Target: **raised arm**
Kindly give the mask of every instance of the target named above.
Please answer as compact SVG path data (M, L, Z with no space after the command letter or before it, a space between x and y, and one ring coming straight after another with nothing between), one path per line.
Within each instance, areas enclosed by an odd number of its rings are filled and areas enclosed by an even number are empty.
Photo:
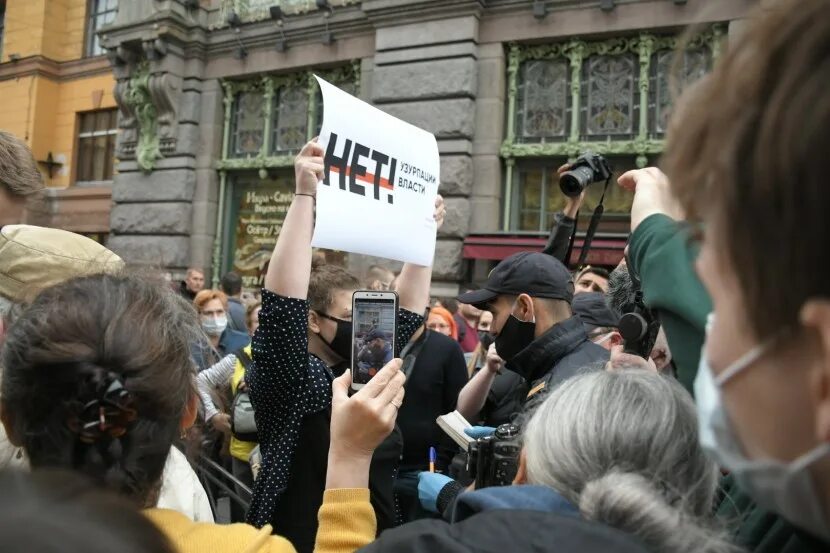
M478 416L486 401L495 377L502 368L504 363L496 353L495 344L491 344L487 354L487 358L485 364L479 371L464 387L459 393L456 410L467 420L473 424L478 420Z
M300 299L306 299L309 284L312 256L311 243L314 225L314 207L317 185L322 178L324 169L323 148L313 140L305 145L295 160L295 196L287 213L270 261L264 284L265 288L282 296Z

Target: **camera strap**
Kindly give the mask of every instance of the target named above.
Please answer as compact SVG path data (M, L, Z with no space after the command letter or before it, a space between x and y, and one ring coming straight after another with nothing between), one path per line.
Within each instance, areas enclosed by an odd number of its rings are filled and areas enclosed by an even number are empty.
M585 266L585 262L591 245L599 223L604 212L604 199L608 189L611 179L610 175L606 180L600 200L593 213L586 232L577 264L577 271L582 270Z

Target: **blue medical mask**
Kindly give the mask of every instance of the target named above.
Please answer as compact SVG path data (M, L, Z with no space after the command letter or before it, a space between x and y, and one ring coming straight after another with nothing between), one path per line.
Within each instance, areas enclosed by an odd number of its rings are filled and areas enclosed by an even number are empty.
M818 491L809 469L813 464L830 454L830 444L822 443L798 458L788 463L770 459L750 459L744 454L722 402L721 389L730 380L753 365L770 350L772 342L768 342L750 350L715 377L712 373L703 347L694 386L699 421L699 439L702 447L714 460L733 474L740 487L761 505L782 515L792 522L824 540L830 539L830 530ZM714 314L710 314L707 324L707 338L714 319Z
M203 331L209 336L220 336L226 329L228 322L226 316L221 316L217 317L202 318L201 324Z

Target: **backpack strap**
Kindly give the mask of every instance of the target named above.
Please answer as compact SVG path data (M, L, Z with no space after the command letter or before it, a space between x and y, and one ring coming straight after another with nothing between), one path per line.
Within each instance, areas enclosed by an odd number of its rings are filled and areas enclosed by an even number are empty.
M243 366L246 372L250 369L253 360L246 350L247 346L245 348L241 348L233 353Z
M402 370L406 378L408 379L411 373L419 353L428 337L429 330L425 328L422 335L418 340L408 343L401 352L401 358L403 361Z

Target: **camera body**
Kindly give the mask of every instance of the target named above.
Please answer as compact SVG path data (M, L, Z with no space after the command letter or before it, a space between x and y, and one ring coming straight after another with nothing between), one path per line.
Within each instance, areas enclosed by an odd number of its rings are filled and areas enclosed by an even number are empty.
M559 182L560 188L565 195L571 197L579 196L587 186L596 182L605 181L611 177L612 171L610 164L602 155L587 151L581 155L570 165L569 170L563 173L560 177Z
M503 486L512 484L518 470L518 461L521 448L519 438L520 428L513 424L503 424L497 428L493 435L478 439L468 446L467 465L467 471L470 478L474 479L476 489L494 486Z

